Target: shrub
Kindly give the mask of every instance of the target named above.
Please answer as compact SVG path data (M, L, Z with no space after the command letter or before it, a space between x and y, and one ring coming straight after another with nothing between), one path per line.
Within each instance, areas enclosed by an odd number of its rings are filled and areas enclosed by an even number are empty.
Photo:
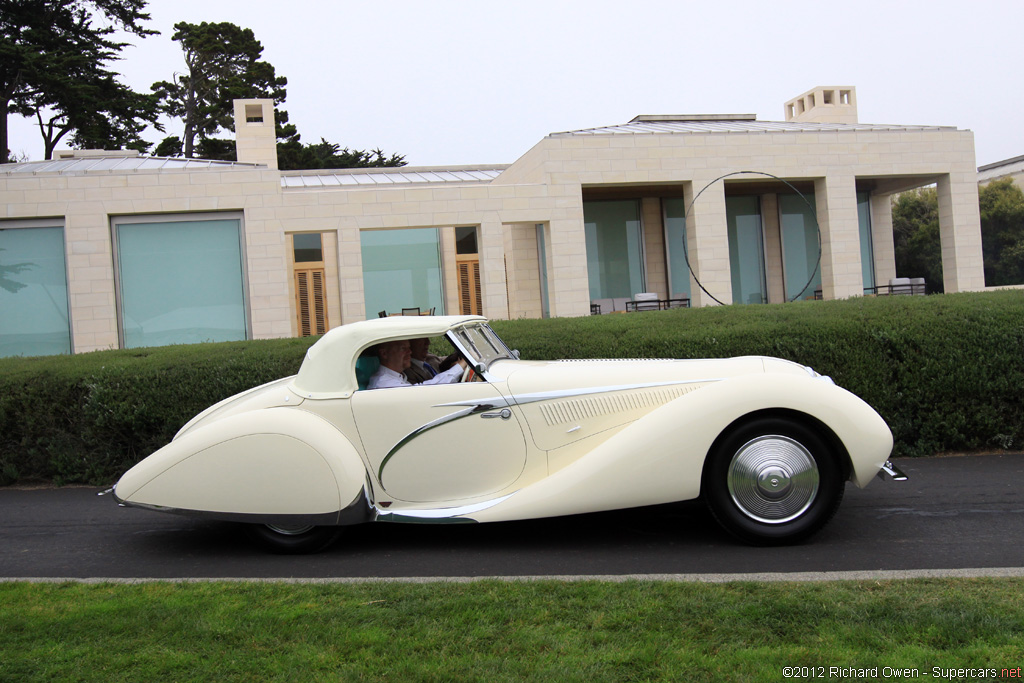
M202 409L224 398L267 381L295 373L311 340L291 339L174 346L116 351L104 351L68 356L0 359L0 484L39 480L59 483L106 483L171 439L178 429Z
M810 366L866 400L884 417L894 432L897 456L921 456L946 451L1020 448L1024 428L1024 291L1010 291L921 297L886 297L759 306L737 306L544 320L494 321L494 328L524 359L773 356ZM109 483L143 457L165 444L184 423L207 406L247 388L295 373L312 339L285 339L98 352L62 357L0 359L0 485L28 481Z

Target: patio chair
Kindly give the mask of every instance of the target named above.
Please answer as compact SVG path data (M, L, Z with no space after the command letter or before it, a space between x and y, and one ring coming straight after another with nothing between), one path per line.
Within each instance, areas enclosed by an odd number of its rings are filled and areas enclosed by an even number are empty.
M890 291L894 295L908 295L912 294L911 282L910 278L893 278L889 280Z
M668 308L690 308L690 298L685 294L679 293L677 294L672 294L667 304Z
M420 307L411 307L409 308L402 308L402 316L420 316Z
M379 318L384 318L388 317L388 314L386 310L383 310L378 313Z
M643 311L660 310L661 306L661 296L657 293L644 292L635 294L633 299L634 305L634 310L639 311Z
M631 300L627 297L612 298L612 306L611 310L614 312L625 312L627 309L627 303Z

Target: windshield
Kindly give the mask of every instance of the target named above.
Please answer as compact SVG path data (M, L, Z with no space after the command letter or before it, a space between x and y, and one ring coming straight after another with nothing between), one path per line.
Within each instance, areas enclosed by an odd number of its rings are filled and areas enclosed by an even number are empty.
M513 354L487 324L475 324L454 330L452 334L453 343L457 344L475 365L485 370L496 360L514 358Z

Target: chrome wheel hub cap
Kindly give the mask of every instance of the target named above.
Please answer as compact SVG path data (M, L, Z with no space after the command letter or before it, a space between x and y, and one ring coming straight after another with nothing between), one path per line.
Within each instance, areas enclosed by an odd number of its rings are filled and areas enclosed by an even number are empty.
M781 524L795 519L808 509L816 496L819 484L819 473L815 462L809 451L797 441L781 435L765 435L752 440L742 446L733 457L728 470L728 488L732 500L743 514L756 521L769 524Z

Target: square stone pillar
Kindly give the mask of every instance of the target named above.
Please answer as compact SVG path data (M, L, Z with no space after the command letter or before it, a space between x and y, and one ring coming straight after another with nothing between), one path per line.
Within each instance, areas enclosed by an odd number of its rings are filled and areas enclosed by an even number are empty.
M983 290L985 286L976 170L972 169L940 176L937 185L944 291L948 293Z
M482 307L483 315L491 319L509 319L509 311L506 278L504 228L496 214L491 214L478 228L478 247L480 270Z
M360 229L356 227L346 227L336 231L338 274L338 282L341 304L341 324L346 324L367 319L363 273Z
M892 200L891 195L871 195L870 199L871 213L871 225L872 247L876 285L888 285L889 280L896 277L894 238L892 215Z
M821 265L823 298L827 300L863 296L863 280L860 253L860 241L855 178L851 175L821 177L815 180L815 190L816 216L821 233L822 250Z
M684 190L684 198L689 210L686 221L688 255L691 268L703 287L723 304L732 304L732 290L724 183L720 181L707 186L715 177L697 177ZM691 274L691 307L719 305L707 295L693 279ZM699 193L695 202L693 197Z
M548 280L550 315L554 317L576 317L590 314L590 299L584 222L581 202L577 216L549 221L546 231L549 267Z
M643 237L645 261L645 292L657 292L663 298L669 298L672 293L669 293L664 225L661 201L658 197L644 197L641 201L641 222L643 230Z
M765 254L764 255L768 303L784 303L786 298L782 252L781 233L777 194L765 194L760 197L761 218L764 235Z

